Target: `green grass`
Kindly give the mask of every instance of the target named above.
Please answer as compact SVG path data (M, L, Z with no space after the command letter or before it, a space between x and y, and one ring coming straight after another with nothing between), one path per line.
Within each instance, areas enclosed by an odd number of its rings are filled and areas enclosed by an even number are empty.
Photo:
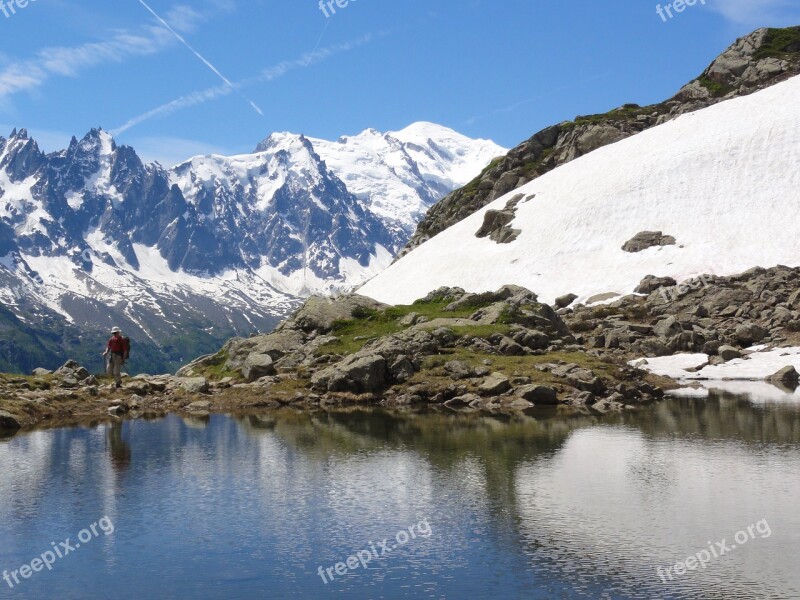
M237 380L241 379L241 373L236 371L232 371L225 368L225 365L229 357L227 352L221 350L210 359L210 363L201 370L200 374L210 381L219 381L225 378L229 377Z
M655 112L663 112L663 105L651 105L643 107L636 104L625 104L623 106L605 113L590 115L585 115L576 117L574 122L577 124L602 124L610 121L629 120L642 115L649 115Z
M55 376L51 375L41 376L32 376L9 374L0 374L0 383L5 384L13 384L15 385L28 384L31 390L47 390L51 389Z
M757 60L768 58L779 58L783 59L800 56L800 27L792 27L781 29L769 29L767 35L761 48L758 49L754 55Z
M720 97L725 95L732 91L734 88L728 85L716 82L704 75L697 79L698 83L704 87L715 97Z
M394 334L404 330L399 320L413 312L425 317L430 321L439 318L467 318L480 308L488 305L484 303L454 311L444 311L450 301L418 302L414 304L393 306L380 311L363 309L356 311L355 318L334 323L331 333L339 340L324 346L318 351L323 354L332 354L347 355L360 351L369 340ZM459 328L459 332L468 328L471 335L479 335L472 330L483 332L478 325L465 328ZM507 330L507 326L485 326L493 329L489 334Z

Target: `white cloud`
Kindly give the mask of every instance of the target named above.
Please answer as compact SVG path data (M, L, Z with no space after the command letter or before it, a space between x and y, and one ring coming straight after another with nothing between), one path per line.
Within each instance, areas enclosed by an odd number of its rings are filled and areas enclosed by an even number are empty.
M64 46L47 47L40 50L31 58L13 61L8 55L0 55L0 99L22 92L32 91L40 87L52 77L73 77L88 69L102 64L122 62L130 58L157 54L176 42L176 37L166 28L159 25L147 25L135 30L115 30L107 40L86 43L72 47ZM165 19L174 30L185 32L193 31L213 14L212 10L201 12L185 5L177 5L170 9ZM213 11L230 10L233 3L221 0L214 6Z
M707 6L733 22L754 26L784 26L788 24L797 24L793 22L800 17L800 7L797 0L707 0Z

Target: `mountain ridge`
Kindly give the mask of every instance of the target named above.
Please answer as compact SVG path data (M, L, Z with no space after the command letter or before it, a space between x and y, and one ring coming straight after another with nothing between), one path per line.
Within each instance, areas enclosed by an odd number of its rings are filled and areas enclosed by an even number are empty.
M309 137L291 134L275 137L276 146L260 153L227 157L216 155L194 157L168 170L157 163L144 163L131 146L120 145L102 128L93 128L82 139L72 138L67 148L44 154L25 129L14 130L8 139L0 137L0 291L3 303L29 328L41 327L38 340L56 339L64 352L76 345L97 345L112 322L146 343L145 352L162 358L146 365L153 370L169 370L232 336L268 330L297 305L299 298L316 292L328 293L350 288L382 270L412 233L416 214L400 205L406 197L385 195L369 200L397 206L395 222L375 214L321 158ZM463 137L454 152L476 161L500 146ZM426 182L412 160L419 181L405 181L409 198ZM452 130L436 126L443 138L429 138L430 145L450 139ZM22 370L41 365L32 359L15 359ZM390 192L402 179L394 173L395 181L383 181ZM54 330L53 322L61 317L66 334ZM6 349L6 355L25 354L25 347ZM340 173L347 180L349 160L342 160ZM186 345L187 327L197 339ZM417 197L416 202L424 204L434 200ZM396 159L388 150L384 160ZM84 333L94 340L84 344ZM64 343L64 335L77 344Z

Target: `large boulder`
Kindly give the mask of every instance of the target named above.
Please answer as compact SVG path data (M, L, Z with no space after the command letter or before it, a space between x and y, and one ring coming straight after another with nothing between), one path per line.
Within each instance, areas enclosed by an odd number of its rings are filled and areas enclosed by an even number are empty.
M558 404L558 399L556 390L552 387L540 385L527 385L519 387L515 391L516 395L536 405L554 405Z
M242 366L241 372L243 377L249 382L253 382L263 377L275 374L275 369L272 358L267 354L251 353L245 360Z
M662 246L675 245L677 240L673 237L668 235L664 235L661 231L644 231L637 234L623 245L622 250L631 253L637 253L649 248Z
M774 374L766 378L766 381L789 384L797 384L800 380L800 376L794 366L789 365L783 368Z
M186 392L195 394L200 393L205 393L209 391L210 385L207 379L203 377L187 377L183 378L178 378L177 381L178 385Z
M760 342L767 337L768 331L756 324L752 323L747 323L736 327L735 334L737 340L744 345L747 345Z
M0 410L0 431L16 431L21 428L21 424L17 418L13 415L5 411Z
M642 279L640 283L634 292L638 294L649 294L659 289L667 287L673 287L677 285L677 281L670 277L658 277L651 275L649 275Z
M445 364L444 368L453 380L460 380L467 379L473 376L473 371L468 364L460 360L453 360Z
M357 353L347 357L338 363L315 374L312 378L312 387L317 390L333 392L368 393L373 393L382 389L387 384L387 361L383 356L373 353L365 354Z
M509 379L501 373L495 372L485 378L478 388L481 394L485 395L494 396L502 394L510 390L511 386Z
M718 348L717 353L725 362L736 359L741 358L742 354L738 349L729 345L723 345Z
M572 304L578 297L575 293L571 293L560 297L556 298L555 303L556 308L565 308Z
M281 330L287 329L298 329L308 332L315 331L323 333L329 332L337 321L349 320L358 315L359 311L378 310L386 308L388 306L369 298L354 294L335 298L321 297L317 296L309 298L296 314L281 326Z

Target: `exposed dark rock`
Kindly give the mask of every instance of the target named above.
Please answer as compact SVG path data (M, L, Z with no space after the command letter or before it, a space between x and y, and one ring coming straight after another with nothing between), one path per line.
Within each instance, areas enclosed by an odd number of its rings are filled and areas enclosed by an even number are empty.
M558 308L565 308L572 304L578 297L576 294L571 293L560 297L555 300L555 306Z
M515 394L528 401L536 405L554 405L558 403L557 391L551 387L539 385L527 385L519 387L515 390Z
M798 384L800 381L800 375L793 366L790 365L783 368L774 374L766 378L767 381L772 382L777 382L787 384Z
M21 425L19 420L13 415L5 411L0 410L0 431L15 431L21 429Z
M626 242L622 247L623 251L631 253L637 253L653 247L675 245L676 241L674 237L662 234L662 232L652 232L647 231L639 233L631 239Z
M656 277L648 274L640 283L639 286L635 289L635 293L644 294L649 294L659 289L666 287L672 287L677 285L676 280L670 277Z

